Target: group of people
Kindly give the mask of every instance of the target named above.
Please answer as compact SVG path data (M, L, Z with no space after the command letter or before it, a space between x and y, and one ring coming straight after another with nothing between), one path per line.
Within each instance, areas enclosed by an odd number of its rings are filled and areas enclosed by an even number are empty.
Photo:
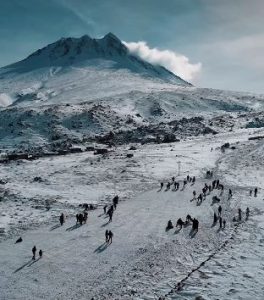
M171 181L167 182L166 187L166 191L169 190L170 190L171 186L174 186L174 190L176 191L179 190L180 186L180 182L176 181L175 182L175 177L173 177L172 176ZM187 175L186 179L185 177L183 181L183 188L182 186L183 190L187 184L187 183L191 183L194 184L196 180L195 176L191 177L192 176ZM160 184L160 190L162 190L164 186L164 184L162 181Z
M198 231L199 226L199 222L196 218L192 218L189 214L186 216L186 220L184 221L180 218L178 219L176 223L175 228L180 227L179 231L180 230L181 230L184 225L186 226L190 224L192 221L192 230L194 230ZM174 227L171 220L169 220L167 224L166 230L169 230L174 228Z
M256 187L254 190L254 197L257 197L258 191L258 190ZM252 196L253 192L253 190L250 190L250 196Z
M89 212L85 211L82 213L76 214L76 224L78 224L82 225L87 223L88 217L88 213Z
M35 245L32 249L33 256L32 259L35 260L36 259L36 255L37 249ZM43 252L40 248L39 253L39 258L42 258L43 254Z
M112 204L109 208L108 205L105 205L103 208L105 216L106 215L108 215L109 219L109 222L112 222L113 214L115 209L116 211L119 200L119 196L117 195L113 198L112 203Z

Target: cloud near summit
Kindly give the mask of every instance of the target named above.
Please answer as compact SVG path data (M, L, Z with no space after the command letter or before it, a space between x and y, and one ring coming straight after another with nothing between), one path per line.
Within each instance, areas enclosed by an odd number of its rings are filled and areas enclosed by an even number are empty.
M185 80L190 81L194 80L201 71L202 65L203 64L199 63L194 64L190 63L189 58L185 56L170 50L160 50L156 48L150 48L145 41L140 41L138 42L123 42L128 48L131 53L138 56L148 62L152 64L159 65L163 66L175 74L179 76Z

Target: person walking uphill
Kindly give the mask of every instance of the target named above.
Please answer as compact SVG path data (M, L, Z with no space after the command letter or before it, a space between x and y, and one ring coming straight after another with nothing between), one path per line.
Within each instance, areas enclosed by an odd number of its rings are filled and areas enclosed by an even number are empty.
M60 216L60 218L59 218L61 226L64 224L65 220L65 218L63 212Z
M111 244L112 242L113 234L111 230L108 232L108 243Z

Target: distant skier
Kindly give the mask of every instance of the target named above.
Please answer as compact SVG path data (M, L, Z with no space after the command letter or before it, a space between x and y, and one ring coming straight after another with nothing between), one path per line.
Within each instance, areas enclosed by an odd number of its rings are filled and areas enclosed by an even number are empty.
M108 234L109 239L108 237L108 243L111 244L112 243L113 235L114 235L111 230L110 230Z
M32 249L33 256L32 259L35 260L36 258L36 253L37 249L35 245Z
M39 253L39 258L42 258L43 254L43 252L40 248Z

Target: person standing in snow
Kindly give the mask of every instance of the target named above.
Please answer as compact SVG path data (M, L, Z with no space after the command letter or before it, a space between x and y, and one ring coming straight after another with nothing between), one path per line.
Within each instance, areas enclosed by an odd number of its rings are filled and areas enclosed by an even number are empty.
M229 198L228 196L229 199L232 198L232 191L233 190L229 189Z
M222 210L221 204L218 208L218 216L221 216Z
M227 227L226 226L226 220L224 218L223 223L223 228Z
M109 233L107 229L105 232L105 242L108 243L109 237Z
M109 236L108 241L108 243L111 244L112 243L113 235L112 231L110 230L108 233L108 238Z
M85 211L83 217L83 221L85 225L88 219L88 213L89 212Z
M79 220L81 226L83 223L83 215L81 214L79 214Z
M223 222L222 217L219 217L219 226L222 230L222 226Z
M116 209L118 202L119 198L117 194L113 199L113 205L114 209Z
M258 190L259 189L255 188L254 193L254 197L257 197Z
M246 213L246 220L248 220L249 216L249 212L250 212L248 207L247 206Z
M40 248L39 253L39 258L42 258L43 254L43 252Z
M36 252L37 250L35 245L32 249L33 256L32 259L35 260L36 258Z
M240 207L238 210L238 220L241 221L242 217L242 211Z
M218 219L216 213L214 211L214 223L215 225Z
M59 218L61 226L62 226L65 221L65 218L63 212L60 216L60 218Z
M164 185L164 183L162 181L160 184L160 189L161 191Z
M252 190L250 190L249 195L252 196Z

